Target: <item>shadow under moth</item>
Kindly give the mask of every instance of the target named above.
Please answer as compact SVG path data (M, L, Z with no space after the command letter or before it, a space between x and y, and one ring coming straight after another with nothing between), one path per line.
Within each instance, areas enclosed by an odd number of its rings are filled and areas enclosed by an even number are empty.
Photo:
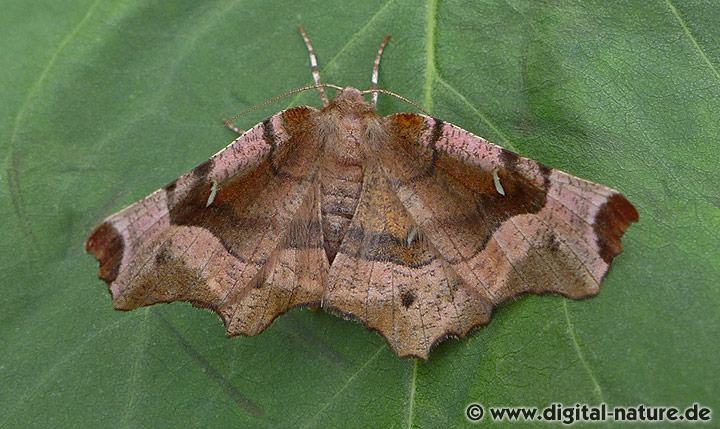
M448 337L463 337L472 329L489 323L494 306L521 294L553 292L575 299L596 295L614 257L622 251L621 236L638 215L632 204L616 191L548 167L504 149L454 125L424 114L400 113L382 117L375 111L379 93L390 93L377 87L379 62L388 38L382 42L374 64L370 91L321 84L317 61L308 36L300 29L309 52L315 87L323 100L323 109L304 106L282 110L245 132L236 129L241 135L214 156L159 190L106 219L88 237L85 248L100 261L99 276L108 283L115 309L128 310L161 302L184 301L216 312L223 320L228 335L258 335L277 317L295 306L319 307L347 318L351 318L380 333L398 356L427 358L432 347ZM333 100L328 99L325 88L339 90Z

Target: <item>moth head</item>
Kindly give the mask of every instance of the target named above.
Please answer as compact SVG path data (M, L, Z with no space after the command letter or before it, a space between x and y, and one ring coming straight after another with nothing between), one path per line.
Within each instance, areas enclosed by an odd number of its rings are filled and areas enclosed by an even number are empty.
M345 87L340 92L330 103L327 109L331 109L337 111L340 115L347 116L360 116L366 113L375 111L372 105L365 101L363 94L360 90L352 87Z
M363 96L361 91L355 88L351 87L345 87L338 96L350 101L358 103L365 103Z

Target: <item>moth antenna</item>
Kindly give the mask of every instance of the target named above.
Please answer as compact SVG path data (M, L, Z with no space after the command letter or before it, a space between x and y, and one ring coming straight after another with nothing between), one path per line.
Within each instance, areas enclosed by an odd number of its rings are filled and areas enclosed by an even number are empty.
M324 106L329 106L329 100L321 84L320 79L320 75L317 58L311 41L309 37L305 31L302 25L299 27L299 31L303 39L309 54L310 59L310 63L312 75L316 86L318 90Z
M383 40L379 46L373 66L371 81L371 89L376 90L378 89L379 70L379 66L382 55L385 48L389 42L392 36L387 35ZM372 106L375 107L377 106L378 98L378 92L376 91L372 93Z
M400 95L391 91L383 89L375 88L370 89L360 92L363 94L372 93L374 94L381 93L395 97L400 100L417 108L419 111L428 116L432 116L428 112L424 110L422 106L418 103Z
M315 84L293 89L281 94L268 99L245 110L224 121L226 125L244 115L259 109L291 95L309 90L321 88L330 88L342 91L343 88L337 85L331 84Z

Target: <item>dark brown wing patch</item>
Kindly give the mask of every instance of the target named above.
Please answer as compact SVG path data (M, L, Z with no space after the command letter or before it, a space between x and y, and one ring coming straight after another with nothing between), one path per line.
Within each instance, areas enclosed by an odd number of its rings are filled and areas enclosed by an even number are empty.
M601 206L595 217L594 225L594 230L597 236L597 244L600 249L600 255L605 262L610 263L615 256L622 252L623 247L620 239L630 224L639 220L639 215L636 209L626 198L619 194L614 194Z

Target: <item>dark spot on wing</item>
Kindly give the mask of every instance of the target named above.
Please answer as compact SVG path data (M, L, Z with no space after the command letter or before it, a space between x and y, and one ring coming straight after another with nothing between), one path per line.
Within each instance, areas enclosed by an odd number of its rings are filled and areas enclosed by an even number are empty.
M175 191L177 184L177 179L169 183L163 188L166 192L171 193Z
M161 246L155 256L155 260L156 264L161 265L167 264L172 258L172 254L170 250L171 241L165 241Z
M548 242L548 249L553 253L558 251L559 250L559 246L560 244L554 232L550 232Z
M196 167L192 171L193 175L199 180L204 180L209 174L211 172L214 165L214 159L210 158Z
M553 170L549 167L545 166L544 164L538 163L538 166L540 170L543 177L544 186L546 190L549 189L550 185L550 175L552 171Z
M408 308L415 302L416 298L416 297L412 292L408 291L404 291L401 295L401 302L403 306L407 309Z
M428 146L432 151L432 158L430 164L427 168L424 174L428 176L432 175L434 171L439 155L436 145L439 140L443 134L443 127L445 123L442 120L434 118L435 122L431 134L430 141Z
M279 171L275 163L274 156L277 145L276 135L273 124L271 118L267 118L263 123L263 138L265 143L271 148L268 156L270 168L274 175L278 175Z
M512 152L503 148L501 150L500 159L506 169L511 171L515 170L516 165L519 160L519 156Z

